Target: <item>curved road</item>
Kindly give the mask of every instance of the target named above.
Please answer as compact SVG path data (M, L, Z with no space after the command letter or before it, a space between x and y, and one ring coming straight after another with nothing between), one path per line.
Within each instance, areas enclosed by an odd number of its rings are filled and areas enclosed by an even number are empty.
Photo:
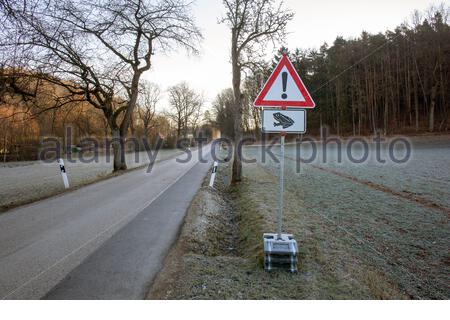
M150 283L161 267L163 260L176 237L184 218L185 213L210 167L210 146L205 146L202 151L206 163L199 161L199 151L192 151L192 160L187 163L179 163L175 158L157 163L150 174L143 170L138 170L45 200L0 214L0 299L138 299L143 298ZM187 159L185 153L177 159Z

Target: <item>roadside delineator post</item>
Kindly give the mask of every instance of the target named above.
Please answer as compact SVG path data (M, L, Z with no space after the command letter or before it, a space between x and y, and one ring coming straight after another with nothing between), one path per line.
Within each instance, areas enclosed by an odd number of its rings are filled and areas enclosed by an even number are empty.
M210 180L209 187L213 188L214 186L215 179L218 168L218 161L215 161L214 164L212 171Z
M65 188L65 189L69 189L69 182L67 174L65 167L64 161L63 159L59 159L58 162L60 169L63 181Z
M256 99L253 106L262 108L262 131L266 133L280 133L281 136L280 143L281 154L279 162L280 167L279 188L279 204L277 222L277 233L263 233L264 251L264 265L266 271L271 271L277 269L289 270L291 272L297 272L298 245L292 234L283 234L284 189L285 149L285 138L287 134L304 134L306 131L306 109L315 107L315 104L294 67L287 56L287 52L283 52L283 56Z

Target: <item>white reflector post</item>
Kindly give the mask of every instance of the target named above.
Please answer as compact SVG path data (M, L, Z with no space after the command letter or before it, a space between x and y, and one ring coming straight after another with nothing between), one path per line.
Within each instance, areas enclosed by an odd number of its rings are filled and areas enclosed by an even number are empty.
M68 189L69 189L69 182L65 167L63 159L59 159L58 162L60 169L61 173L65 188Z
M214 164L212 171L210 182L209 186L212 188L214 187L214 183L216 174L218 169L218 161L215 161Z

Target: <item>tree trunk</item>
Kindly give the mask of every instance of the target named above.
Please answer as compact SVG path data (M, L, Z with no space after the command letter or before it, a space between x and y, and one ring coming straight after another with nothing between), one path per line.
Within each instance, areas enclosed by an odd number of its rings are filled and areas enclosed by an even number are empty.
M434 131L435 110L436 101L437 89L437 84L435 84L432 89L431 98L430 108L429 113L429 131L432 132Z
M125 140L132 121L132 116L135 109L139 93L139 83L141 72L136 70L132 80L130 91L129 100L127 104L127 108L124 117L120 126L120 128L114 129L112 133L114 142L113 144L114 154L114 172L119 171L126 170L127 168L125 156Z
M8 133L6 130L4 138L3 151L3 162L6 163L7 151L7 139Z
M405 90L406 99L408 114L408 124L410 128L412 125L412 113L413 115L412 109L411 88L411 78L410 74L411 74L410 70L409 61L406 55L405 56L405 70L406 68L405 74L406 92Z
M442 128L447 121L447 118L448 108L446 104L446 89L445 78L443 73L442 60L441 48L439 46L439 58L440 56L439 63L439 69L440 89L440 104L443 108L442 109L442 120L440 125L438 129L440 131L442 131Z
M120 132L122 137L125 137L131 124L133 112L134 112L139 93L139 84L141 73L142 72L137 71L136 70L132 80L130 91L131 93L129 97L129 100L127 104L127 108L124 117L120 126Z
M322 114L320 111L320 141L323 141L324 140L323 129L323 125Z
M385 100L384 111L384 135L387 136L389 132L388 123L389 123L388 116L388 111L389 107L387 97L383 100Z
M386 76L384 79L384 114L383 118L384 126L384 135L387 136L389 132L389 108L388 89L388 80Z
M252 108L251 112L252 112L253 119L255 127L255 136L260 136L260 132L261 132L259 116L258 116L260 111L255 108Z
M374 136L376 136L378 132L378 119L377 100L376 96L377 88L376 70L374 66L373 70L372 85L371 97L372 101L372 114L373 132Z
M336 125L337 135L339 138L341 134L340 127L340 106L341 102L340 89L340 82L338 81L336 85Z
M121 135L121 133L119 128L114 128L116 129L112 129L112 135L113 141L112 143L114 160L113 161L113 168L114 172L125 170L127 169L125 157L125 137Z
M235 134L234 149L234 156L232 172L232 183L240 182L242 179L242 165L241 158L239 152L239 148L238 150L239 143L242 139L242 122L241 124L242 111L239 111L240 103L238 99L235 103L235 107L234 130Z
M241 69L239 65L239 53L237 49L237 33L235 28L232 33L232 69L234 101L234 157L232 171L232 176L231 183L236 183L242 181L242 164L240 155L238 151L239 142L242 140L242 98L240 86L241 84Z
M135 136L135 129L134 122L134 118L133 114L131 114L131 118L129 128L130 126L130 132L132 136Z
M414 101L414 105L415 123L415 131L418 132L419 130L419 98L418 91L417 78L415 77L413 77L413 85Z

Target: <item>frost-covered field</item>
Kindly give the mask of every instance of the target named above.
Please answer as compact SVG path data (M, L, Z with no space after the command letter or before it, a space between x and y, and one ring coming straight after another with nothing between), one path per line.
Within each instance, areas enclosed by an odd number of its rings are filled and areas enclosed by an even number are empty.
M39 161L31 162L19 162L0 164L0 208L5 208L16 205L33 201L56 194L64 190L64 187L60 172L59 166L56 162L52 163L44 163ZM83 163L78 160L74 160L74 162L65 161L65 165L71 187L76 187L91 182L108 175L112 172L112 160L108 162L105 156L100 156L97 162L89 163ZM149 163L149 156L144 152L140 152L135 160L135 153L127 154L127 162L128 168L135 168ZM180 150L160 150L157 157L157 161L163 160L179 154Z
M450 208L450 136L448 140L428 141L412 141L413 146L411 160L404 164L398 164L392 163L380 164L375 161L359 165L350 163L347 161L340 164L335 159L323 165L338 170L365 180L380 184L399 192L403 192L429 200L445 207Z
M337 163L336 148L332 146L328 149L329 162L324 163L321 159L310 164L301 163L302 173L297 174L296 153L294 146L290 145L286 148L286 188L288 193L294 196L295 204L290 203L286 205L297 207L299 212L306 210L308 214L320 220L322 230L321 239L333 247L334 240L345 243L346 252L335 256L337 260L342 259L346 264L351 263L366 266L391 283L407 296L414 298L450 298L448 282L450 271L450 138L433 138L414 140L412 159L403 165L391 162L381 165L372 160L364 164L352 164L348 161ZM257 158L261 166L273 175L278 175L278 164L269 158L262 164L260 148L251 147L246 150L247 155ZM302 219L310 219L299 214L296 221L286 222L286 231L296 234L296 229ZM303 158L308 158L308 149L303 153ZM279 147L274 147L274 153L279 154ZM350 255L356 261L346 261ZM278 189L275 185L271 186L276 193ZM358 155L358 150L354 150L354 155Z

